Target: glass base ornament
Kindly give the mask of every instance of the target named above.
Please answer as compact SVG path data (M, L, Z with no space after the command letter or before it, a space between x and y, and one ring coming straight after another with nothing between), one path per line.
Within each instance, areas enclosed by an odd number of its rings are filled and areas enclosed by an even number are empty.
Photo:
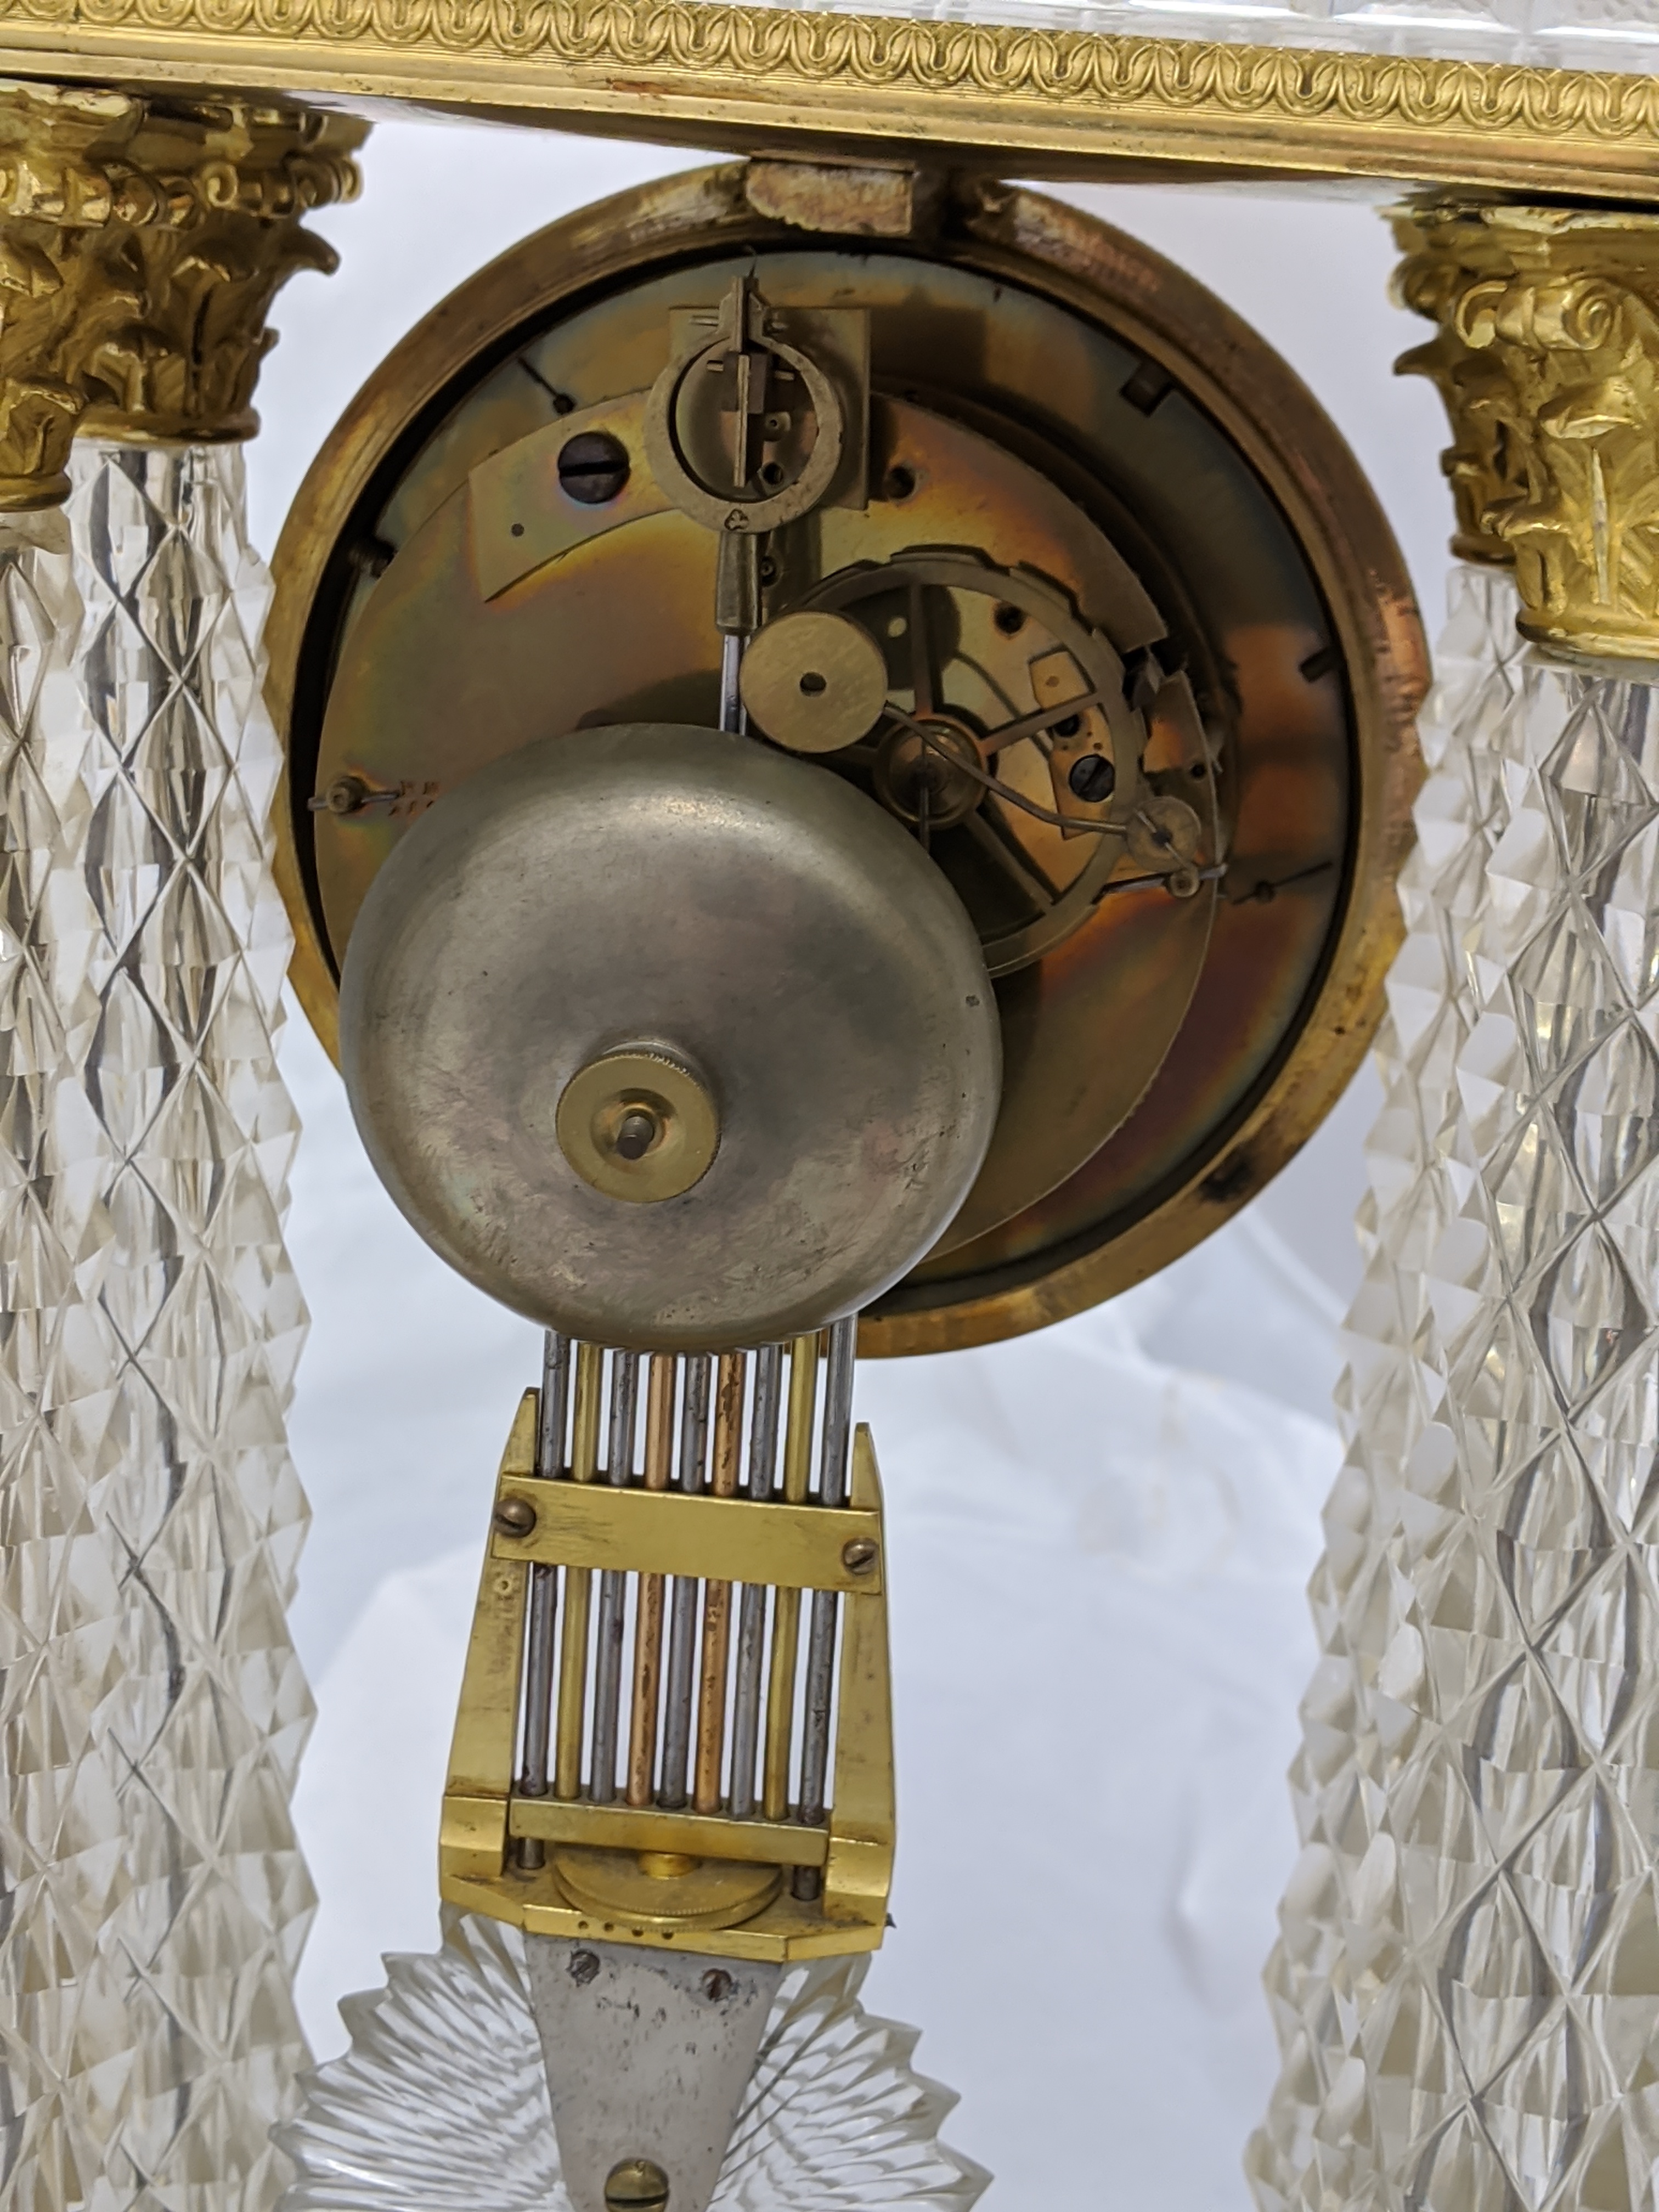
M489 2174L491 2212L570 2212L560 2172L544 2058L526 1974L524 1936L507 1924L446 1908L442 1948L435 1955L388 1958L386 1988L342 2004L351 2050L307 2079L300 2114L277 2136L298 2172L281 2212L477 2212L479 2175ZM915 2033L866 2013L857 1997L868 1960L841 1957L790 1967L784 1974L712 2202L711 2212L869 2212L901 2205L917 2212L969 2212L990 2177L941 2142L939 2130L956 2098L911 2069Z

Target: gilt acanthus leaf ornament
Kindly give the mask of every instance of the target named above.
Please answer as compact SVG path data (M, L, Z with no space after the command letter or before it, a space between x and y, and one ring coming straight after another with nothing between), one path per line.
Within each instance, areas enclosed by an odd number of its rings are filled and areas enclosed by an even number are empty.
M76 431L148 442L200 442L248 436L258 424L250 403L260 360L271 342L264 318L277 288L298 267L333 268L333 250L301 226L308 210L355 195L358 176L351 155L365 129L350 119L237 101L166 104L119 93L15 83L0 87L0 511L52 505L66 496L69 443Z
M1458 506L1455 550L1468 557L1514 560L1522 602L1521 631L1539 643L1580 655L1659 659L1659 216L1608 210L1474 208L1419 211L1398 226L1408 253L1398 283L1402 301L1436 321L1436 338L1402 358L1401 369L1431 376L1446 402L1455 438L1444 462Z

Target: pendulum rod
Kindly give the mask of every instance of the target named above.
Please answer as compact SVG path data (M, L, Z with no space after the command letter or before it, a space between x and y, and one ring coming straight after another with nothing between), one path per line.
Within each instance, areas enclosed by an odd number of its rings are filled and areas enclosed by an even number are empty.
M693 1806L699 1814L718 1814L721 1806L732 1586L729 1582L710 1581L704 1584L702 1630ZM742 1352L720 1355L715 1389L710 1488L714 1497L726 1498L737 1496L742 1457L742 1423L747 1361Z
M770 1662L767 1700L762 1811L769 1820L781 1820L787 1815L799 1626L800 1592L780 1587L775 1593ZM794 1338L790 1344L790 1385L784 1451L783 1496L789 1504L804 1504L808 1497L817 1393L817 1338L816 1333Z
M592 1570L580 1568L565 1569L566 1595L561 1632L553 1791L556 1797L571 1801L580 1796L587 1687ZM603 1347L585 1341L577 1346L570 1473L575 1482L592 1483L598 1473L604 1356Z
M838 1607L836 1593L821 1589L813 1592L806 1664L799 1815L804 1824L819 1826L824 1819ZM819 1466L818 1503L837 1509L846 1503L851 1433L852 1400L858 1325L854 1316L836 1322L830 1329ZM796 1869L793 1891L798 1898L814 1899L822 1888L819 1869Z
M750 1818L756 1810L756 1774L765 1641L766 1589L761 1585L744 1585L741 1591L733 1701L730 1810L734 1817ZM770 1501L775 1480L781 1405L783 1346L775 1344L762 1347L757 1354L745 1492L752 1500Z
M590 1794L594 1803L611 1803L616 1796L619 1708L626 1616L627 1575L617 1569L601 1573L594 1658L594 1706ZM606 1480L611 1486L625 1487L632 1479L636 1416L639 1358L635 1352L613 1352L606 1457Z
M661 1574L641 1574L638 1585L626 1799L630 1807L644 1808L653 1804L660 1696L665 1583ZM647 1385L643 1484L646 1491L666 1491L672 1469L678 1361L671 1355L656 1354L650 1358Z
M665 1808L679 1809L687 1804L697 1635L698 1583L694 1577L676 1577L673 1581L665 1705L662 1769L659 1802ZM686 1355L679 1440L678 1488L688 1496L702 1492L707 1457L711 1361L708 1354Z
M558 1569L538 1563L531 1567L526 1666L525 1731L520 1790L526 1796L544 1796L547 1792L556 1643ZM536 1468L538 1479L552 1480L562 1472L569 1385L570 1341L560 1333L549 1329L545 1335L538 1417ZM544 1847L540 1838L523 1838L519 1842L519 1862L526 1871L538 1870L544 1862Z

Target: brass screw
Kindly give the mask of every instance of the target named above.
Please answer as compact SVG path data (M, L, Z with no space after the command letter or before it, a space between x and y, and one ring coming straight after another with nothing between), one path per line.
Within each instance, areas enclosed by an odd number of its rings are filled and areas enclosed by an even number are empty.
M606 2180L604 2199L609 2212L665 2212L670 2196L669 2179L660 2166L647 2158L626 2159L612 2169Z
M843 1547L842 1556L842 1564L848 1571L856 1574L866 1573L875 1564L878 1557L878 1546L874 1540L868 1539L854 1539Z
M497 1505L494 1516L495 1527L503 1534L521 1539L528 1536L535 1529L538 1516L534 1505L524 1497L507 1497Z

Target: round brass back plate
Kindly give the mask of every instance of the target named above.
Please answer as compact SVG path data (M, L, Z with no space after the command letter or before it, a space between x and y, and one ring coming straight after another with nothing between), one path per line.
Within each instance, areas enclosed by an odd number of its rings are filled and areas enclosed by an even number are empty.
M745 272L785 312L834 300L868 310L872 376L866 500L819 508L805 568L786 549L768 613L854 611L872 635L882 615L894 684L904 610L823 592L874 562L915 577L945 547L1058 592L1119 662L1145 720L1150 799L1183 799L1185 836L1208 778L1222 858L1194 898L1112 890L1084 930L1044 923L1085 866L1078 840L950 792L952 817L932 852L992 945L1005 1057L1005 1106L985 1168L1008 1194L964 1239L949 1237L865 1314L860 1347L873 1352L951 1348L1037 1326L1108 1296L1176 1257L1256 1193L1319 1123L1364 1052L1399 928L1393 890L1419 772L1411 726L1427 662L1403 564L1367 484L1311 396L1251 331L1158 257L1081 212L1008 185L959 179L926 241L821 239L756 214L736 165L656 183L553 226L483 272L406 339L356 401L302 486L277 553L268 694L289 751L278 839L301 1001L331 1042L337 969L367 889L424 807L505 750L562 730L631 720L711 724L720 685L710 534L648 499L640 409L684 331ZM582 425L596 412L635 465L605 530L536 568L479 597L477 508L466 490L475 469L562 417ZM927 585L941 728L983 726L985 684L1008 691L1019 605ZM398 696L362 709L379 678L356 647L380 592L455 612ZM1054 1109L1094 1085L1111 1134L1069 1162L1054 1146ZM1105 1078L1173 1006L1174 1036L1123 1109ZM1112 729L1079 726L1072 749L1132 767L1121 698L1101 696ZM349 813L311 813L307 802L351 775L370 797ZM848 776L880 801L876 763L826 753L816 774ZM1028 746L1005 757L1034 799L1054 773ZM1034 654L1028 682L1071 683ZM1127 1019L1116 993L1133 987L1145 1011Z

